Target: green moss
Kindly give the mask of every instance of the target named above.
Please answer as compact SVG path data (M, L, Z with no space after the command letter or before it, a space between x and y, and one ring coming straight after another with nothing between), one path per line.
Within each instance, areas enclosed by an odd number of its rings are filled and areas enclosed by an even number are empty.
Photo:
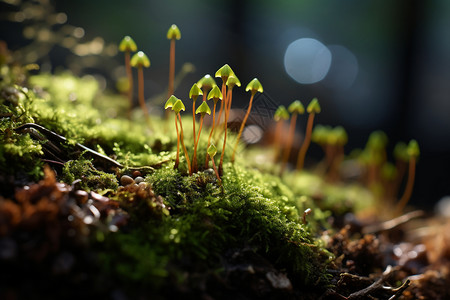
M71 160L64 164L63 170L62 179L65 183L70 184L75 180L80 179L80 187L85 190L91 191L92 190L116 190L118 187L118 182L115 175L106 173L95 169L91 162L89 160L81 159L79 160Z

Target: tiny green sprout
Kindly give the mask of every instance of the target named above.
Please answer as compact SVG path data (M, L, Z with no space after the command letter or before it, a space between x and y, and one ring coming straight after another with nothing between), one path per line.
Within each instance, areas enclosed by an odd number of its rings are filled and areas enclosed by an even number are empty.
M142 110L143 110L147 123L149 123L149 114L145 103L144 92L144 82L143 67L149 68L150 64L150 60L144 52L140 51L133 55L131 59L131 66L137 68L138 70L138 88L139 102Z
M305 156L308 149L311 141L311 137L313 126L314 119L315 115L316 114L321 112L321 108L320 106L317 98L314 98L309 104L307 107L307 111L309 115L308 118L306 130L304 140L299 152L297 159L297 164L296 168L299 172L303 169Z
M211 144L207 149L207 153L208 155L211 159L213 168L217 178L220 185L222 185L222 183L221 179L219 175L219 173L215 164L214 157L216 155L217 151L217 149L214 144Z
M176 160L174 165L174 169L178 169L179 163L180 142L180 135L178 127L177 114L176 112L175 114L175 123L177 138L177 143ZM165 110L167 110L169 108L173 108L174 105L179 99L173 95L171 95L169 99L166 101L165 106Z
M407 147L407 152L409 156L409 162L408 177L406 185L405 190L397 205L396 211L397 215L400 215L407 204L412 194L415 176L415 168L417 159L420 154L419 146L416 140L411 140Z
M175 67L175 42L181 38L181 34L179 28L174 24L172 24L167 33L167 37L170 41L170 52L169 73L168 95L169 95L173 94L174 90Z
M198 170L197 159L197 149L203 124L205 114L211 115L211 111L207 103L208 102L202 102L202 103L197 109L195 113L201 115L200 120L200 124L197 138L195 139L194 150L192 166L192 171L195 172Z
M219 111L219 116L217 122L219 125L222 114L224 105L226 105L227 96L226 93L226 83L230 75L234 75L234 73L230 66L226 64L220 68L219 69L215 74L215 77L220 77L222 80L222 86L221 91L223 96L223 100L221 103Z
M196 83L194 83L190 90L189 94L189 98L191 98L193 102L192 114L193 118L193 135L194 143L195 145L196 137L196 131L195 126L196 128L195 121L195 113L196 109L195 107L195 103L198 97L198 96L203 95L203 93Z
M133 39L129 36L125 36L122 40L119 45L119 51L124 52L125 58L125 64L126 72L128 80L128 99L129 101L128 116L129 120L131 117L131 112L133 105L133 79L130 61L131 53L137 51L137 47L136 44Z
M217 86L217 85L214 79L210 74L206 74L205 76L200 79L197 83L197 86L202 89L203 93L203 101L204 101L208 100L206 98L209 91L215 86Z
M213 117L211 130L208 139L207 149L211 144L211 140L215 127L215 114L217 102L222 99L222 94L220 90L217 85L215 85L208 94L207 100L213 99L214 100L214 104L212 112L213 113ZM205 162L205 170L208 166L208 163L209 159L206 155Z
M291 118L288 136L285 147L283 155L281 167L280 171L280 175L282 175L285 169L290 156L293 141L295 133L295 129L297 118L299 114L303 114L305 111L305 109L303 105L299 100L296 100L290 104L288 108L288 111L292 114Z
M234 73L229 75L227 79L226 84L228 88L226 95L225 104L225 118L223 130L224 130L224 137L222 149L221 156L219 164L219 174L222 174L223 170L223 163L226 146L227 138L227 130L229 115L231 109L232 97L232 91L235 86L236 86L240 87L241 85L240 81Z
M180 113L181 111L185 111L185 107L183 102L179 99L178 98L172 106L172 109L178 117L178 121L180 125L180 139L185 155L187 166L188 166L189 174L191 174L191 165L187 149L186 148L184 142L184 135L183 130L182 121Z
M289 119L289 114L285 106L281 105L277 109L274 114L274 119L276 123L273 146L274 145L275 146L274 157L274 162L277 162L279 158L280 154L281 146L280 148L281 142L282 132L284 121Z
M251 110L254 97L257 92L263 93L263 88L261 84L257 78L252 79L248 85L247 85L245 90L251 92L251 96L249 101L249 105L246 113L240 127L236 141L234 147L231 159L232 162L234 162L237 148L239 141L248 118Z

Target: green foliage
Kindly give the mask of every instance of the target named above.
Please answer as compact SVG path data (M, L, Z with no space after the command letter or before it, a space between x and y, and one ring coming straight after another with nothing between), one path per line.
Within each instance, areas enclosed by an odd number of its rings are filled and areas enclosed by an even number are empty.
M88 191L107 190L116 190L118 187L118 182L115 175L106 173L95 169L90 160L81 159L69 161L64 165L63 170L62 179L65 183L70 184L79 178L81 180L80 184L81 188Z

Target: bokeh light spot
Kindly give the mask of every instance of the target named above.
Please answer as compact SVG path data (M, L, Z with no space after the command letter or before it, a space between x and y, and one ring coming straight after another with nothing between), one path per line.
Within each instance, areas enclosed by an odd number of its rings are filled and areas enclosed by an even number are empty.
M303 84L312 84L321 81L327 74L330 68L332 58L330 50L323 44L316 39L308 38L301 38L293 42L287 47L284 58L284 64L286 72L296 81Z

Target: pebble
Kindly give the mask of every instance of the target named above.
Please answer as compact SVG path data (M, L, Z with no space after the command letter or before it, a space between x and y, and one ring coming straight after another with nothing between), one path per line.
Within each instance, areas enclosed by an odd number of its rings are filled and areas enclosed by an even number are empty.
M89 197L89 195L86 191L82 190L78 190L76 191L75 192L75 197L77 200L78 201L83 204L86 203Z
M135 182L132 177L131 177L127 175L123 175L120 179L120 181L121 185L126 186L134 183Z
M139 176L134 179L135 183L139 184L144 181L144 178L140 176Z

